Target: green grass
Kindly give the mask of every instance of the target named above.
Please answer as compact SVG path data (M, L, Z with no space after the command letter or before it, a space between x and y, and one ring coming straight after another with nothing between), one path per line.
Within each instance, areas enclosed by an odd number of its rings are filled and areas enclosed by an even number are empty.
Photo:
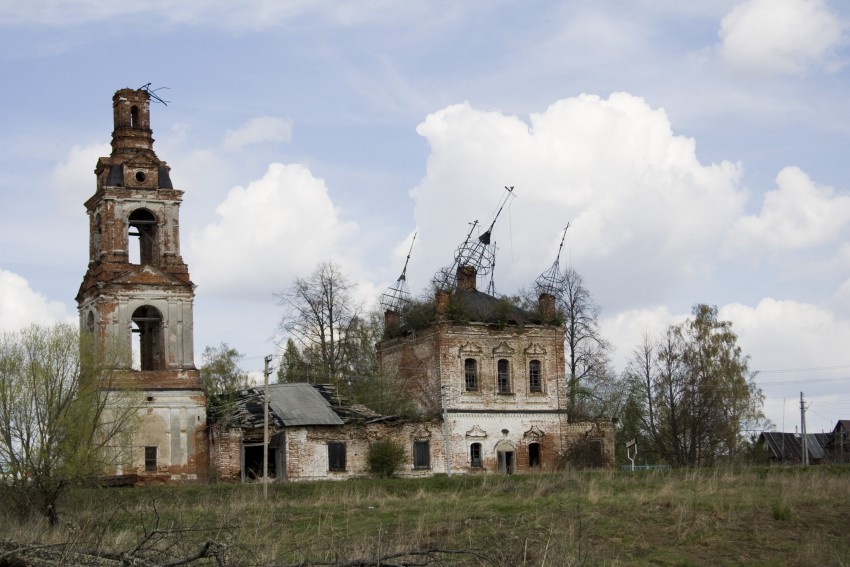
M850 516L850 466L820 466L806 468L761 468L684 470L649 472L596 471L504 476L460 476L413 480L393 479L269 485L269 500L265 502L259 485L204 485L118 489L81 489L70 492L62 503L60 528L50 529L39 521L24 527L3 517L0 538L29 544L72 541L84 548L129 549L155 528L172 531L151 540L162 551L178 557L210 539L227 545L231 565L277 565L311 561L342 561L422 548L473 550L478 554L442 557L443 565L545 566L574 565L850 565L850 542L846 529Z

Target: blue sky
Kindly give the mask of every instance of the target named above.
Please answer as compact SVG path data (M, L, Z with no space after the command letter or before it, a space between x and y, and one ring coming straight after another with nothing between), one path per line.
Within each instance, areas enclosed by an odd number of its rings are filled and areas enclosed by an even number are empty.
M109 154L114 90L151 83L170 104L151 106L156 152L172 166L172 179L185 193L181 216L182 252L197 287L195 318L196 360L205 346L228 342L246 355L245 369L260 369L282 313L272 295L325 259L339 262L368 302L397 277L414 230L419 233L408 273L412 292L422 292L435 271L447 265L472 220L488 221L507 184L516 194L496 228L498 291L509 294L530 283L552 263L564 225L572 222L563 259L582 274L602 310L603 331L617 348L614 362L619 371L643 332L659 332L686 317L695 302L714 304L732 323L765 391L768 416L789 431L799 420L799 391L810 401L809 426L819 431L850 415L850 268L850 238L848 32L850 4L836 0L425 2L356 1L146 2L0 0L0 192L5 219L0 228L0 328L75 318L74 297L86 267L88 233L83 201L93 193L96 157Z

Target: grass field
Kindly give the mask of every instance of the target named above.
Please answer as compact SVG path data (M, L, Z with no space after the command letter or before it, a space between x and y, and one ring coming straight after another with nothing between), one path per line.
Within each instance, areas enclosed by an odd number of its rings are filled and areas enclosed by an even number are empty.
M148 535L141 549L171 557L190 554L209 539L226 546L226 565L379 564L375 558L413 550L443 550L380 564L529 566L594 565L850 565L850 466L819 466L806 468L762 468L683 470L660 472L583 471L509 476L460 476L413 480L359 480L338 482L271 484L267 503L260 485L210 485L109 489L82 489L71 492L62 503L60 528L49 529L38 520L23 527L4 517L0 539L35 545L69 542L86 549L131 550Z

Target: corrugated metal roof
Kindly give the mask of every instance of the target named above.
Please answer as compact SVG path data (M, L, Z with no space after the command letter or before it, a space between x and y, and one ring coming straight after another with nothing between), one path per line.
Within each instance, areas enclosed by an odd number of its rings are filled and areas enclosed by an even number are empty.
M271 409L286 426L321 425L340 425L344 423L331 407L327 400L312 385L304 383L288 383L269 385L269 405Z
M802 442L801 435L794 433L772 432L763 432L761 435L766 442L768 450L773 458L794 462L798 462L802 461ZM815 461L824 459L828 456L824 450L824 447L830 438L829 434L813 434L807 434L807 446L810 459Z

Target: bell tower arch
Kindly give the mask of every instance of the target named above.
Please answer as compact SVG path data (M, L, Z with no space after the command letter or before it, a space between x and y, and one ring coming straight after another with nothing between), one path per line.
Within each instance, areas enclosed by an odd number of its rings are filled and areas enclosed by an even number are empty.
M133 439L133 461L128 472L176 479L195 478L206 470L206 399L194 361L193 332L194 285L180 253L179 212L183 191L174 188L170 178L170 167L155 155L150 120L150 93L143 89L120 89L113 97L112 155L99 158L95 169L96 191L85 203L89 219L89 257L87 270L76 298L82 331L93 332L102 348L117 344L133 354L122 374L122 387L137 391L142 401L145 422Z

